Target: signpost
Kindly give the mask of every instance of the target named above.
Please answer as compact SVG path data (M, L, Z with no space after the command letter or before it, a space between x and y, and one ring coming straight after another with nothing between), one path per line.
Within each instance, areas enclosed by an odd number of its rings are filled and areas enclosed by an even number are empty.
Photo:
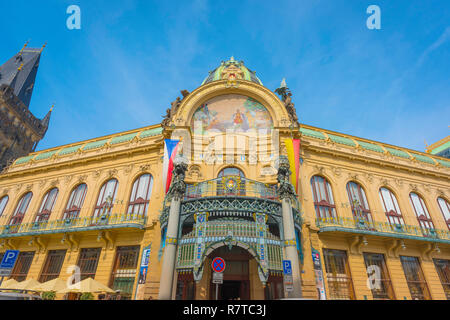
M3 258L0 264L0 285L1 285L5 276L7 276L6 277L10 275L12 270L13 269L19 254L19 250L7 250L4 254Z
M213 275L213 280L212 282L216 284L216 300L218 300L218 285L223 283L223 273L225 269L226 265L225 261L224 259L220 257L215 257L217 258L214 258L211 265L214 272Z
M286 291L289 292L293 291L293 283L292 268L291 261L289 260L283 260L283 278L284 286Z

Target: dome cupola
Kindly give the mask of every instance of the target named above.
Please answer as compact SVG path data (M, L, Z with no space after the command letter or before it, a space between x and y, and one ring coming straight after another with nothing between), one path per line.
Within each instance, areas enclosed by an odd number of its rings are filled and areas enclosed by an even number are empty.
M209 72L209 76L203 81L202 85L207 84L214 81L225 79L229 79L231 76L238 80L245 80L254 82L263 85L259 78L256 76L254 71L252 71L245 66L243 61L236 61L233 56L227 61L222 61L220 66L212 71Z

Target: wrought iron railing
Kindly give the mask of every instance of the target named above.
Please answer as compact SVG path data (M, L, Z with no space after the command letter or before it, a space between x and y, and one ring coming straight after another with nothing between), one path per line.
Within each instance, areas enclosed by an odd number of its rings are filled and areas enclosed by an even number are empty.
M205 181L199 183L187 185L185 196L184 200L195 199L205 197L211 197L215 196L226 197L234 197L238 196L245 197L252 197L273 200L278 200L276 185L263 183L238 176L227 176Z
M257 246L264 239L266 247L266 253L269 270L282 270L282 243L280 239L268 231L265 232L265 236L262 240L259 236L260 229L255 223L243 221L212 221L205 224L204 235L204 241L207 247L211 243L222 241L230 237L234 240L245 243L252 247L257 253ZM179 242L177 268L194 268L197 239L195 227L194 230L182 237Z
M96 217L91 216L87 217L81 217L69 219L64 219L27 223L12 225L6 225L0 226L0 238L31 234L74 232L76 231L115 228L123 226L124 227L137 227L142 228L146 222L146 216L141 214L114 214L110 215L103 215Z
M326 227L341 227L350 229L367 231L364 233L379 233L397 235L402 235L419 237L423 237L429 239L437 239L450 241L450 231L446 230L422 228L418 226L407 225L403 224L392 224L388 222L383 222L369 221L365 219L359 218L336 217L334 218L316 218L316 225L321 228Z

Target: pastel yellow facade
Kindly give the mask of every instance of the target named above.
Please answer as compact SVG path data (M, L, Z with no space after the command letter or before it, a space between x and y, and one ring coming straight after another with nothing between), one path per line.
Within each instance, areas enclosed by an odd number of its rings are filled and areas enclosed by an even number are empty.
M82 278L91 277L119 292L113 296L131 299L215 299L216 284L212 282L211 264L214 257L221 256L228 262L223 282L218 289L219 299L280 299L293 293L309 299L449 299L450 221L448 215L450 196L450 161L445 158L296 123L288 104L267 88L243 65L230 60L212 73L204 83L173 106L163 123L138 129L36 152L17 160L0 174L0 254L9 249L20 250L22 256L11 277L21 280L33 278L42 281L58 277L67 281L79 269ZM167 196L164 184L164 140L182 138L178 152L189 161L185 176L186 190L180 198ZM286 155L285 139L300 139L298 186L296 198L285 203L280 193L280 156ZM286 259L295 261L292 292L284 285L282 262ZM174 258L173 273L169 274L163 259ZM180 204L180 218L174 218L175 202ZM56 188L54 202L48 205L49 192ZM216 156L210 161L206 153L212 149ZM194 128L197 122L206 127L199 131ZM297 237L287 237L290 227ZM296 287L296 267L301 287ZM286 211L292 222L286 223ZM170 230L175 220L177 229ZM206 238L199 231L209 232ZM293 260L292 252L299 253Z

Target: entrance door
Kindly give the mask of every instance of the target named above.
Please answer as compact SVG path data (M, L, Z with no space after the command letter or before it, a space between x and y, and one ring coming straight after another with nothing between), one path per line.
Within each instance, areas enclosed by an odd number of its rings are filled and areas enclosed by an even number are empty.
M226 247L221 247L210 254L209 258L213 259L216 257L222 257L226 263L223 279L223 284L218 284L218 300L250 300L249 262L251 257L248 252L238 247L233 247L231 251ZM216 300L216 284L212 283L212 277L211 275L210 290L210 300Z

